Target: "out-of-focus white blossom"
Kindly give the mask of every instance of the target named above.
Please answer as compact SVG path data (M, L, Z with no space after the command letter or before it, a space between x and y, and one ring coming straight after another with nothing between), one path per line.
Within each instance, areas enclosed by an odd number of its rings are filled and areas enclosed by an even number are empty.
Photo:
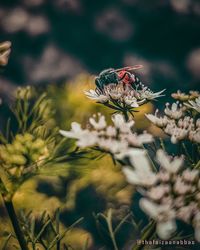
M164 194L165 196L168 192L169 194L170 188L168 185L162 184L163 185L159 185L155 187L152 187L148 192L149 199L150 197L153 200L159 200L164 197Z
M156 222L156 231L159 237L163 239L168 239L176 229L176 218L194 226L195 232L195 236L196 240L200 241L200 218L196 215L200 213L200 208L199 204L200 196L196 195L200 192L200 171L197 169L184 168L183 163L183 157L172 157L162 150L158 150L156 154L156 159L159 166L158 171L153 170L152 164L149 160L145 151L143 150L136 153L130 151L128 155L129 157L130 166L126 166L122 170L130 184L134 185L144 198L141 199L139 203L143 211Z
M94 131L85 130L81 128L80 124L73 122L71 125L71 130L69 131L60 130L60 133L64 136L69 138L73 138L77 139L77 146L81 147L85 147L92 146L97 143L95 142L98 140L97 133Z
M192 182L198 177L199 171L194 169L195 170L189 170L187 169L183 171L182 176L184 180L188 182Z
M171 142L175 144L176 143L179 141L183 140L183 139L187 138L188 132L188 130L184 128L179 128L176 124L174 120L173 120L169 122L164 130L165 133L171 136Z
M134 123L134 121L133 120L126 122L125 122L124 118L121 114L117 114L113 116L112 115L112 120L116 128L117 128L123 133L129 133L131 128L133 127Z
M133 170L128 167L124 167L123 169L123 173L124 173L126 177L128 182L133 185L138 186L138 185L147 186L145 187L151 186L155 183L156 179L156 175L151 172L152 171L147 171L143 172L139 170Z
M194 142L199 143L200 143L200 128L195 129L197 130L193 130L189 132L189 139Z
M195 237L198 242L200 242L200 212L198 212L195 216L193 221L194 225L195 233Z
M174 192L180 195L183 195L187 193L192 191L192 187L191 185L186 183L183 179L182 177L178 177L175 182L174 188Z
M171 159L166 153L166 152L162 150L158 150L156 156L156 158L158 162L162 167L164 169L168 172L171 173L177 173L178 171L181 167L183 163L183 157L175 157Z
M199 120L198 118L195 122L195 119L189 116L184 116L186 107L183 106L177 102L178 103L173 103L170 108L168 102L166 105L165 111L164 109L165 114L162 118L162 116L158 117L158 110L156 110L155 115L151 114L146 114L147 119L149 119L152 123L158 127L162 128L162 129L165 133L171 137L171 142L175 144L176 143L183 140L191 140L189 141L200 143L200 135ZM196 110L198 110L197 105L198 107L198 100L200 105L200 97L198 97L196 102L189 100L188 103L185 103L186 106L193 104L193 108L195 106ZM195 95L199 94L196 92L197 93L192 93Z
M105 128L107 125L105 118L105 116L104 116L99 113L98 116L98 117L96 120L96 115L92 116L94 117L89 118L89 122L93 127L93 128L97 130L101 130Z
M147 199L143 198L140 201L140 205L141 207L144 211L146 213L157 222L157 226L156 231L160 238L164 239L168 239L172 234L172 233L176 231L175 215L175 211L168 205L160 205L153 202Z
M200 112L200 97L199 97L194 100L196 101L190 100L187 102L189 103L184 103L184 105L190 108L196 110L199 114Z
M189 94L184 93L179 90L175 93L172 93L171 96L175 99L183 102L186 101L194 99L200 96L200 93L197 91L189 91Z
M4 66L7 65L9 56L11 51L11 42L9 41L4 41L6 42L0 43L0 66Z
M156 174L152 172L151 167L147 158L147 156L144 150L143 150L138 151L136 155L134 151L129 151L129 154L127 154L131 163L134 168L135 169L132 169L128 167L124 167L123 170L124 173L129 183L133 184L133 185L152 186L157 180Z
M71 131L66 131L60 130L60 133L64 136L69 138L73 138L77 140L77 146L81 147L85 147L89 146L92 147L96 147L109 153L116 154L116 157L124 157L127 152L132 148L137 147L141 147L145 143L149 143L153 141L153 137L149 134L145 132L143 134L137 135L136 133L132 134L132 128L134 124L133 120L126 122L121 114L116 114L112 116L112 119L114 126L108 125L107 124L104 116L100 114L91 116L89 119L89 127L86 129L82 129L80 124L75 122L71 123Z

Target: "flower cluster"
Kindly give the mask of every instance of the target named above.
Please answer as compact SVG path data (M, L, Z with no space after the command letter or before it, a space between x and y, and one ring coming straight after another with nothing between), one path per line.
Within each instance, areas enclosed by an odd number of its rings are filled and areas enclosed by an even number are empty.
M184 93L179 90L175 93L172 93L171 96L175 99L180 101L183 102L187 101L192 100L199 97L200 95L200 93L197 91L192 91L194 90L189 91L189 94Z
M153 141L153 136L145 132L139 135L135 133L133 133L132 129L134 124L133 120L126 122L121 114L116 114L112 116L112 120L114 125L115 126L107 125L104 115L99 114L94 116L89 119L88 129L83 129L79 123L73 122L71 125L71 131L65 131L61 130L60 133L64 136L69 138L73 138L77 140L77 146L82 147L96 147L101 150L115 154L120 155L127 151L131 147L139 147L143 145L143 143L148 143Z
M195 119L189 116L185 116L186 112L186 107L178 102L171 104L171 108L169 103L166 104L166 107L164 111L165 115L161 117L158 116L158 110L156 110L155 115L150 114L146 114L146 117L154 124L159 127L163 129L163 131L171 137L171 141L172 143L176 143L179 141L186 139L198 143L200 143L200 119ZM191 106L192 104L195 109L197 109L197 102L191 101L189 101Z
M0 66L4 66L7 65L9 56L11 51L11 42L9 41L5 41L7 42L0 43Z
M0 145L0 161L4 168L9 174L14 175L20 176L26 173L30 170L27 168L36 162L38 167L44 159L48 157L48 150L45 141L39 138L34 138L34 136L28 133L23 134L25 135L20 134L16 135L16 136L11 144Z
M125 84L121 82L122 83L115 84L111 83L107 85L106 85L101 89L97 88L94 90L90 89L89 91L85 91L86 96L91 99L110 107L119 111L123 111L125 109L128 111L132 111L133 108L136 108L149 101L157 98L163 96L162 94L164 90L157 92L153 92L147 87L140 83L134 85L129 84Z
M193 226L195 231L195 236L196 240L200 241L200 194L199 196L200 188L200 174L199 170L186 168L183 167L184 157L172 157L166 154L166 152L160 149L156 154L156 160L160 167L158 172L153 171L150 163L144 150L140 150L138 149L136 154L133 149L129 154L130 162L132 166L124 167L123 170L128 182L138 187L138 190L143 196L140 201L140 206L145 213L154 220L156 221L157 227L157 233L161 239L168 239L176 230L176 219L178 219Z
M188 103L184 103L185 106L191 109L196 110L199 114L200 112L200 96L194 100L189 100Z

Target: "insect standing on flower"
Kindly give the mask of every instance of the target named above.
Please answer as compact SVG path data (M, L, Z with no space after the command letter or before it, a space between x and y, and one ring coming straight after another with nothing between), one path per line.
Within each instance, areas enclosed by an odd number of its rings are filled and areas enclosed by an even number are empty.
M142 68L142 65L136 65L132 67L126 67L118 69L109 68L109 69L104 70L100 73L98 77L96 77L95 82L96 85L99 90L103 90L104 86L113 83L111 84L116 84L123 83L124 85L129 84L131 85L141 81L132 73L130 73L134 70Z

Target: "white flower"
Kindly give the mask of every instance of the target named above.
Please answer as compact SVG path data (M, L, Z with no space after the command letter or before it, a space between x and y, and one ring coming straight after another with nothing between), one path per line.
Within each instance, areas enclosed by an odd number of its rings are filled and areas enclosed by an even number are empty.
M77 146L82 147L80 148L95 146L98 141L98 136L96 132L94 131L90 132L88 132L84 134L79 138L77 142Z
M169 118L168 120L167 116L162 117L158 117L158 111L159 113L158 108L155 112L155 115L149 114L145 114L145 115L147 118L149 120L154 124L159 127L161 128L166 126L169 121Z
M117 134L116 128L112 126L108 126L106 129L106 135L109 137L115 137Z
M171 106L171 108L170 110L169 103L166 103L166 107L164 111L167 116L173 119L177 119L181 118L184 114L185 108L180 104L178 103L180 102L175 102L177 103L173 103Z
M200 119L197 119L196 122L196 128L200 128Z
M182 176L185 181L192 182L198 177L199 173L199 171L194 169L193 170L187 169L183 171Z
M94 90L90 89L89 91L84 91L85 95L89 98L93 100L96 100L97 102L104 103L108 101L109 99L107 96L102 94L103 93L98 93Z
M159 173L157 175L160 181L164 182L168 182L170 179L170 174L168 172L164 171L160 170L162 171L159 171Z
M124 167L122 170L125 175L126 178L129 183L133 185L137 185L146 187L151 186L157 181L157 177L156 176L153 172L148 170L143 172L141 168L141 170L134 170L129 167Z
M159 185L155 187L152 187L148 193L147 192L148 197L154 200L161 200L159 199L163 198L164 195L169 192L170 188L169 189L169 185L165 185L161 184L163 185Z
M129 143L130 145L135 146L141 146L146 143L150 143L154 141L154 139L152 135L148 133L145 132L142 134L137 135L136 133L132 134L132 133L122 135L122 138L126 139Z
M158 236L162 239L169 239L172 234L172 233L176 231L175 215L175 211L168 205L167 204L163 205L159 205L147 199L143 198L140 201L140 206L145 213L147 214L157 222L157 226L156 229Z
M134 121L133 120L126 122L124 119L123 115L119 114L116 114L112 116L112 120L116 128L117 128L123 133L129 133L131 128L134 124Z
M189 139L194 142L200 143L200 128L195 129L197 130L193 130L189 132Z
M71 138L77 139L77 146L81 147L94 146L96 144L98 137L97 138L97 133L95 131L91 132L88 130L84 130L82 129L80 124L75 122L74 121L71 125L71 130L69 131L60 130L60 134L66 137Z
M167 125L165 129L164 130L165 133L169 135L171 135L171 141L174 145L175 144L179 141L184 139L187 138L189 130L185 128L181 128L177 127L177 126L174 120L171 120Z
M177 173L183 164L183 159L184 161L183 157L176 157L172 158L166 154L166 152L160 149L161 150L158 150L156 154L156 158L158 162L164 170L165 169L167 172L172 173Z
M88 133L88 130L84 130L82 129L80 124L76 122L72 122L71 126L71 130L69 131L60 130L60 134L66 137L71 138L78 139L83 135Z
M122 84L112 84L111 82L111 84L104 86L104 91L106 95L109 98L110 97L115 100L116 100L120 99L123 95L124 93L124 89Z
M95 128L93 129L100 130L104 129L107 125L105 120L105 116L104 116L99 113L97 119L97 121L95 120L96 116L95 114L93 117L89 118L89 120L90 124Z
M179 119L177 123L178 127L181 128L187 129L190 130L194 129L194 125L193 118L192 118L188 116L184 117L183 119Z
M179 90L175 93L172 93L171 96L175 99L183 101L188 101L186 100L190 99L190 95L184 93Z
M200 97L199 97L194 100L196 101L190 100L187 102L189 103L184 103L184 105L195 110L199 113L200 113Z
M139 105L136 98L130 94L125 96L124 97L123 99L124 101L127 105L132 107L135 108L139 107Z
M179 196L173 200L173 203L176 208L180 208L184 206L185 205L184 198L186 197L182 196Z
M189 204L188 206L183 206L178 209L177 214L177 218L181 219L182 220L187 223L189 223L192 215L193 210L192 212L192 208Z
M117 83L113 83L111 82L106 84L99 89L97 86L95 90L84 91L87 97L101 103L103 103L107 106L113 109L118 111L120 110L124 110L129 112L133 112L133 108L136 108L142 105L148 101L155 99L159 97L164 96L162 94L165 90L160 91L155 93L148 88L141 84L126 84L125 85L123 81Z
M100 148L110 152L114 154L115 154L126 151L128 147L128 145L127 141L121 141L109 138L110 139L98 138L97 144Z
M195 230L195 238L199 243L200 241L200 212L198 212L195 216L193 220L193 222Z
M141 156L141 157L145 155L146 153L147 152L143 149L135 148L128 147L126 151L120 152L121 153L116 155L117 159L121 159L120 160L126 157L131 158L137 156Z
M0 44L0 66L4 66L7 65L9 57L11 50L11 43L10 41L6 41L1 43Z
M152 100L157 98L160 97L165 96L163 95L161 94L166 90L164 89L158 92L154 92L149 89L148 88L148 87L141 86L143 87L142 90L138 90L138 92L140 99Z
M123 170L124 173L129 183L133 184L134 185L151 186L152 185L157 181L157 177L155 173L152 171L151 166L147 158L145 150L141 150L137 149L139 150L130 150L128 153L129 159L134 169L132 169L128 167L124 167Z
M174 191L178 194L184 195L185 194L191 191L192 190L192 186L185 183L181 177L179 176L176 180L174 187Z

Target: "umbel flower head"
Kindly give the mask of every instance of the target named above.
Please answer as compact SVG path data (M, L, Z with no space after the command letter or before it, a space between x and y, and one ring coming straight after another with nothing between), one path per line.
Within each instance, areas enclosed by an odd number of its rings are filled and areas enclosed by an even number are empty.
M85 92L86 96L91 99L103 104L113 109L118 111L127 112L131 113L134 109L147 102L155 99L162 96L163 90L155 93L141 83L139 79L135 74L131 73L132 68L128 67L118 70L111 69L105 70L100 73L99 77L96 78L96 90L91 89ZM134 67L135 70L137 67Z
M188 103L184 103L185 106L198 112L199 114L200 112L200 96L194 100L189 100Z
M188 94L184 93L179 90L175 93L172 93L171 96L175 99L180 101L183 102L187 101L192 100L199 97L200 95L200 93L197 91L191 91L193 90L189 91L189 93Z
M178 102L174 103L170 106L169 102L168 104L167 102L166 107L164 111L165 115L159 117L158 114L159 110L156 110L155 115L150 114L146 114L146 117L155 125L163 129L163 131L171 137L171 141L172 143L176 143L183 140L189 140L193 142L200 143L200 121L198 118L196 119L193 118L188 115L186 116L187 109L186 106L190 108L195 109L198 113L198 102L199 98L197 98L196 101L188 101L188 103L183 103L186 105L182 105L182 104Z
M107 124L104 116L100 114L96 114L89 118L89 123L87 128L83 129L79 123L73 122L71 125L71 131L66 131L60 130L61 134L69 138L73 138L77 140L76 144L80 147L95 147L99 150L119 155L124 153L128 151L132 147L141 147L144 143L148 143L153 141L153 136L145 132L139 135L132 132L132 129L134 124L133 120L126 122L121 114L116 114L112 116L113 126Z
M140 201L140 206L145 213L154 220L156 221L157 227L157 233L160 238L167 239L171 237L172 233L174 233L176 229L176 219L182 220L184 222L193 226L195 231L195 236L196 240L200 241L200 197L199 193L200 189L200 172L196 169L184 168L183 164L184 162L184 157L172 157L162 150L158 150L156 156L157 163L160 165L159 170L156 172L152 170L152 166L150 163L144 150L137 150L137 155L134 151L129 152L129 156L131 165L123 168L123 171L129 183L137 187L139 192L141 193L143 197Z

